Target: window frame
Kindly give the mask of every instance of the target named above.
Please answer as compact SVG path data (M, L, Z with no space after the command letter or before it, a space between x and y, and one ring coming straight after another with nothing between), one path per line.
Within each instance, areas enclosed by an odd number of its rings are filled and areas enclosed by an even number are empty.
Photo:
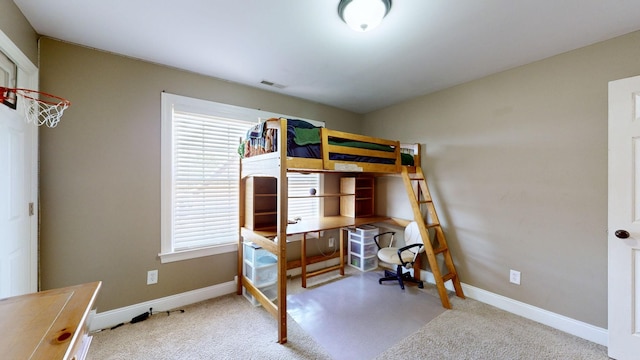
M283 117L288 118L292 117L280 114L210 101L162 92L161 97L161 236L161 250L158 255L162 263L185 260L237 251L237 240L222 244L218 244L182 250L175 250L172 236L173 232L173 117L173 110L182 111L237 120L248 121L248 129L252 123L256 124L262 119ZM324 126L324 122L302 119L318 126Z

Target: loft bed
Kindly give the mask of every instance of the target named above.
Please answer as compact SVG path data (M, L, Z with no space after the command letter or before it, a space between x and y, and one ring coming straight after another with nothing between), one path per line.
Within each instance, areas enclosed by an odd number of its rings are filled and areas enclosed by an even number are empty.
M420 144L402 145L396 141L348 133L314 126L304 121L281 119L268 120L250 129L245 140L241 142L238 151L241 157L240 166L240 233L238 251L238 294L243 294L243 287L256 303L260 304L278 320L279 343L287 342L286 288L288 264L287 259L287 236L298 235L302 237L300 266L302 270L302 282L306 286L306 278L337 269L344 276L344 228L386 221L390 218L372 216L364 217L328 216L293 224L288 221L287 200L286 192L288 172L302 172L365 173L374 175L398 174L404 171L413 173L420 162ZM244 242L251 242L275 255L277 259L277 298L275 303L244 275ZM271 196L271 201L277 201L277 206L272 215L275 219L275 226L263 228L243 226L254 220L247 218L246 199L251 195L247 193L247 179L253 177L268 177L276 179L273 194L260 194L259 196ZM339 228L339 264L311 273L306 273L306 234ZM347 196L355 194L319 194L317 196Z
M249 130L246 138L239 148L239 152L244 161L244 167L256 161L261 163L268 162L277 163L277 158L281 156L277 146L279 141L283 141L286 152L286 160L284 165L288 169L298 171L328 171L382 173L399 173L402 166L413 166L418 163L419 151L417 144L403 145L396 141L343 132L315 126L302 120L282 119L270 119Z

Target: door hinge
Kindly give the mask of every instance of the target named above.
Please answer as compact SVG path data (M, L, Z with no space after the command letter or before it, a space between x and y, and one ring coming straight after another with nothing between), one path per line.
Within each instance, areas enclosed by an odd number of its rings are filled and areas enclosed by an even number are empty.
M34 214L34 204L35 203L31 202L29 204L29 216L33 216Z

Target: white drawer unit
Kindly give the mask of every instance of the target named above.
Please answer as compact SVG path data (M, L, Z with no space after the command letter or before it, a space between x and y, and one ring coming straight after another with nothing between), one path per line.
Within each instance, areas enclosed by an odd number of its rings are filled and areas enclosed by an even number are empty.
M274 284L267 286L260 288L259 288L262 293L274 303L277 298L277 284ZM243 289L243 294L245 298L246 298L250 301L253 306L259 306L261 305L255 297L244 288Z
M257 245L252 242L244 242L243 256L245 261L249 262L252 265L259 267L262 265L268 265L272 263L277 263L277 257L273 254Z
M252 284L260 289L263 293L268 294L269 299L273 301L277 298L277 257L268 251L251 242L244 242L243 255L243 274ZM253 305L260 304L243 288L243 293Z
M348 234L348 264L362 271L368 271L376 269L378 266L377 250L378 250L373 237L379 233L379 231L377 227L369 225L362 225L358 227L349 229Z
M250 280L253 285L257 287L261 287L273 284L277 282L277 263L270 263L265 265L259 266L255 266L251 263L245 259L244 264L244 275Z

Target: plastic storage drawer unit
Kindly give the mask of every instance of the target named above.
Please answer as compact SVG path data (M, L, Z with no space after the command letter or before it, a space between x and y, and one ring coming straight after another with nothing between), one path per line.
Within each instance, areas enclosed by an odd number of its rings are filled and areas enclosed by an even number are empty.
M260 287L272 284L277 281L277 263L273 263L256 267L252 265L249 261L245 260L244 263L244 274L252 283L255 287Z
M277 286L278 285L274 284L272 285L260 288L259 289L267 298L273 302L277 299ZM248 299L254 307L255 306L259 306L261 305L255 297L244 288L243 289L243 293L244 297Z
M349 265L363 271L368 271L376 269L378 266L377 250L378 250L373 237L379 233L379 229L377 227L369 225L363 225L356 228L349 229L348 236Z
M251 242L245 242L243 245L243 274L247 279L273 302L277 297L277 276L278 272L277 263L277 256ZM243 288L243 294L254 306L259 304L253 296Z

